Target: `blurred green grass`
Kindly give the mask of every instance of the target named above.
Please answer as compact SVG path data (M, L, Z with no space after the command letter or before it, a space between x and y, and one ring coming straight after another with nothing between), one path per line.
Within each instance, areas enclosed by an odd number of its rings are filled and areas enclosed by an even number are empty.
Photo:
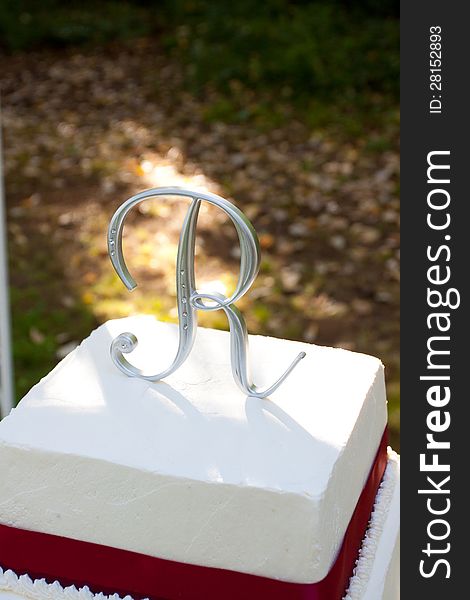
M361 135L365 129L396 125L399 90L399 48L398 3L392 0L369 0L269 1L241 0L229 3L204 0L121 1L109 0L99 3L87 0L64 2L57 0L4 0L0 5L0 45L6 52L29 51L44 47L91 46L110 42L131 43L138 37L156 36L167 51L185 66L185 84L192 93L206 94L212 87L222 93L207 110L207 119L229 122L251 120L259 127L272 127L299 116L313 127L337 124L337 134ZM249 93L257 93L255 101L249 103ZM286 106L295 106L295 112L285 110Z
M239 90L274 91L280 103L293 103L314 126L340 119L351 129L383 120L384 106L396 106L399 90L399 54L398 3L393 1L363 0L352 2L336 0L304 1L272 0L265 2L246 0L228 3L203 0L166 0L158 2L107 1L99 3L89 1L27 0L20 2L5 0L0 5L0 45L8 52L33 50L40 47L60 48L71 45L91 45L114 41L128 43L135 38L152 35L160 38L164 47L186 65L185 84L194 92L204 93L207 86L226 91L226 99L214 105L207 117L228 120L245 119L250 116L244 104L245 97ZM271 97L258 105L262 118L275 125L284 116Z

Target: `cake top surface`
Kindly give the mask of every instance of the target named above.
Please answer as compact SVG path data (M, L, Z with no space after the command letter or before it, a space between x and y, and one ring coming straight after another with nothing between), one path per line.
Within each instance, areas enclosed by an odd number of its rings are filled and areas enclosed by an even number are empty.
M361 411L369 410L371 431L375 437L384 427L383 367L378 359L362 354L304 343L250 335L250 360L254 382L260 387L271 384L301 350L308 354L269 400L245 396L236 385L231 374L229 333L199 327L193 350L184 364L165 380L154 383L124 375L112 363L109 350L112 339L126 330L137 334L139 345L128 358L138 366L156 372L168 367L176 352L179 332L176 325L160 322L148 315L110 321L98 328L28 393L13 412L0 423L0 442L43 451L71 454L109 461L144 470L209 482L251 486L315 496L323 495L335 465L350 438Z

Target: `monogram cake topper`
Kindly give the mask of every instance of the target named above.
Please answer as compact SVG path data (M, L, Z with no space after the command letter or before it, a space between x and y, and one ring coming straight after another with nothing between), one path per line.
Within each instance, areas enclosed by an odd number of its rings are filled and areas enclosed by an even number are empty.
M127 288L131 291L137 286L126 265L122 248L122 237L125 218L133 207L147 199L163 196L182 196L192 200L185 217L179 240L176 264L176 285L179 332L178 350L172 364L165 370L155 374L146 373L129 362L124 355L132 352L136 347L138 342L135 335L128 332L120 334L112 341L110 350L112 359L117 367L127 375L141 378L151 381L158 381L168 376L180 367L190 354L194 343L197 329L197 310L210 311L223 309L228 319L230 330L231 365L233 376L240 389L247 395L262 398L266 397L276 390L305 355L302 351L277 381L265 390L258 389L250 379L248 364L248 335L244 318L234 303L247 292L258 274L260 263L260 253L258 237L253 226L246 216L233 204L220 196L206 192L198 192L176 187L167 187L145 190L130 198L121 205L112 217L108 231L108 249L112 264L118 275ZM202 200L223 210L231 219L238 234L240 246L240 270L236 289L229 298L218 292L200 292L196 289L194 260L197 219Z

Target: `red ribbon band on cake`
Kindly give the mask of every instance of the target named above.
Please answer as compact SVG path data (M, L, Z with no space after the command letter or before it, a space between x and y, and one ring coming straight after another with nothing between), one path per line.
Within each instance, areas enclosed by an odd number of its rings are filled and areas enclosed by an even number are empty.
M341 600L345 594L368 524L376 496L387 462L387 431L385 431L368 478L346 531L340 551L328 575L321 581L309 584L291 583L227 570L180 563L88 542L0 525L0 565L4 570L11 569L19 575L27 574L33 579L45 578L48 583L58 580L63 587L74 585L78 588L88 586L93 593L118 594L122 597L128 594L135 598L149 598L153 600L237 600L248 598L276 600Z

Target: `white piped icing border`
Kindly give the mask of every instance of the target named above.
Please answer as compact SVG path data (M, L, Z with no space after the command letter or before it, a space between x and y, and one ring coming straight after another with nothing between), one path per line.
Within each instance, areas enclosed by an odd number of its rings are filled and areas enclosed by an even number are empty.
M390 507L394 493L397 479L396 476L396 469L399 462L399 456L390 448L388 448L388 462L382 482L379 488L367 532L362 544L353 574L350 580L350 584L346 594L342 600L362 600L368 585L377 550L378 545Z
M78 589L74 586L62 587L58 581L49 584L43 579L33 581L28 575L17 576L12 570L4 571L0 566L0 591L9 592L33 600L132 600L132 597L128 595L122 598L117 594L107 596L101 593L97 594L92 593L87 586Z
M396 479L394 471L399 460L398 455L389 448L388 453L388 464L382 482L378 491L368 530L361 547L359 557L347 592L343 600L361 600L367 587L378 544L389 510L395 487ZM56 581L50 585L43 579L33 581L28 575L17 576L12 570L4 571L0 566L0 591L13 593L31 600L84 600L132 600L132 597L128 595L122 598L117 594L107 596L101 593L93 594L87 586L77 589L74 585L64 588Z

